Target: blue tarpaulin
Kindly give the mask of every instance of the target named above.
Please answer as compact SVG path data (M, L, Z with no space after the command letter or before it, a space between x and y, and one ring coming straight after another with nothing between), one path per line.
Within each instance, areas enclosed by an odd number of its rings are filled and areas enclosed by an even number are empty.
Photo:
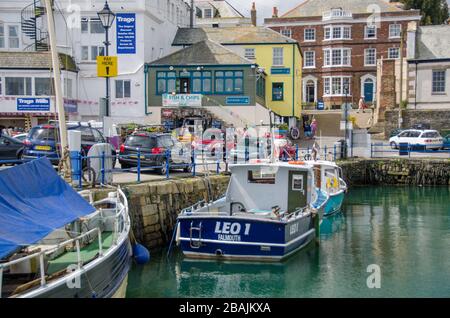
M68 184L59 176L47 158L41 158L24 164L0 171L0 259L9 255L21 247L35 243L42 239L55 230L64 226L82 216L92 213L96 210L85 200Z

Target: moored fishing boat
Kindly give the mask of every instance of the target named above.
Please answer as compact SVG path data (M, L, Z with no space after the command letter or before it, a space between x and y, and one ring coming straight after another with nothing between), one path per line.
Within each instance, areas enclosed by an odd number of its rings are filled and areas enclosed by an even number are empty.
M244 260L279 261L298 251L312 241L318 231L322 208L326 201L320 201L314 186L314 177L313 166L304 162L266 162L262 160L247 164L230 165L231 177L225 196L213 202L200 202L193 206L182 211L178 218L176 241L180 246L185 256L193 258L210 258Z
M127 200L121 189L113 189L105 199L94 202L90 191L76 192L58 176L47 158L42 158L0 172L0 185L2 189L0 196L0 297L38 298L56 297L60 298L111 297L124 297L126 289L132 251L129 238L130 226Z
M331 161L318 160L316 161L311 160L306 162L314 167L315 171L315 182L317 189L321 191L327 198L324 208L324 216L329 216L339 211L340 211L347 189L347 186L342 177L342 170L337 164Z

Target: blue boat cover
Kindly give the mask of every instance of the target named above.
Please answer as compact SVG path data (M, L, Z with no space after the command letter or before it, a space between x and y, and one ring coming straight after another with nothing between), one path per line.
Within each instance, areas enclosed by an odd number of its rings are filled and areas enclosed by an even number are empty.
M0 171L0 259L9 255L21 247L35 243L42 239L55 230L64 226L82 216L92 213L96 210L58 175L48 159L44 157L24 164Z

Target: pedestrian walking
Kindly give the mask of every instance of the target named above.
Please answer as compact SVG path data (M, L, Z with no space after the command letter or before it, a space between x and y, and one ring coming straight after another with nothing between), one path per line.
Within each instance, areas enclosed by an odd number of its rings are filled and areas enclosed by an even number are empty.
M317 120L315 119L313 119L311 125L311 138L314 138L316 134L317 130L318 126L317 128L318 123L317 125Z
M361 109L363 113L365 113L365 109L366 107L364 99L364 96L361 96L361 97L358 104L358 114Z

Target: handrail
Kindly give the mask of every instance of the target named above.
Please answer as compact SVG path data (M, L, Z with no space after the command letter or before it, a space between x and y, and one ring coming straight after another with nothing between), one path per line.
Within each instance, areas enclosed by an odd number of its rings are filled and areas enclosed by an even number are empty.
M96 227L71 239L62 242L48 250L36 252L36 253L4 263L0 263L0 299L1 295L4 269L16 264L24 262L31 259L38 258L39 256L40 269L41 286L45 286L46 283L44 263L44 257L49 255L55 252L61 248L75 241L77 257L77 266L80 271L83 264L81 257L80 240L87 236L91 235L92 233L97 232L99 247L98 246L99 253L99 257L103 257L103 248L101 231L99 227ZM118 234L129 228L130 224L130 220L128 214L128 201L123 191L119 188L117 191L118 196L116 198L117 200L121 199L123 206L114 216L106 217L101 217L103 218L115 217L114 240L114 244L117 244ZM123 227L119 227L119 218L122 217L123 223ZM86 194L85 190L82 194Z

